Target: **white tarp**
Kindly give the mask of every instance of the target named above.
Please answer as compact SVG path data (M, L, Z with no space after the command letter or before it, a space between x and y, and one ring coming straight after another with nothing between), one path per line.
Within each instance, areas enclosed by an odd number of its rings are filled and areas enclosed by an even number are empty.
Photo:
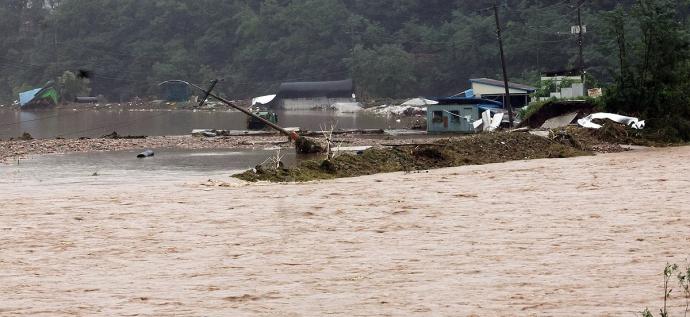
M474 129L477 130L483 125L483 120L481 119L474 121L473 124Z
M639 120L638 118L625 116L609 113L595 113L577 121L579 125L585 128L596 129L600 129L602 126L591 121L598 119L608 119L613 121L619 123L629 126L635 129L643 129L645 126L645 120Z
M483 129L484 132L490 131L491 127L491 114L490 110L486 110L486 111L482 113Z
M499 127L503 120L504 115L505 114L501 112L494 114L494 115L490 125L489 131L494 131L499 128Z
M416 98L405 101L407 102L402 103L402 106L417 106L434 105L439 103L436 101L423 98L419 97L421 98Z
M275 100L276 95L275 94L273 95L268 95L264 96L256 97L252 99L252 106L257 105L255 104L260 104L264 105L270 103L274 98Z
M477 131L492 132L499 128L503 120L505 113L500 112L493 115L493 118L491 115L491 110L487 110L481 114L482 118L473 122L472 124L476 132Z

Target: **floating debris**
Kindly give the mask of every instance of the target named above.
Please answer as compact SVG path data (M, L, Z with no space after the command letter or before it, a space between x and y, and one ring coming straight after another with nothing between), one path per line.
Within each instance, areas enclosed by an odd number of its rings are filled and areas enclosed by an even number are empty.
M137 158L143 158L152 157L154 156L154 152L151 150L146 150L137 155Z

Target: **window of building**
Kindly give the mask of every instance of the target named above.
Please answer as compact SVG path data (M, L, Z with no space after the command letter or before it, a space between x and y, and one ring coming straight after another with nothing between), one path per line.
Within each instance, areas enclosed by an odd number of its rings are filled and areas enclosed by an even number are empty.
M460 116L459 111L455 110L451 111L450 110L451 118L451 122L456 123L460 123Z
M432 120L432 122L437 123L443 122L443 111L433 111Z

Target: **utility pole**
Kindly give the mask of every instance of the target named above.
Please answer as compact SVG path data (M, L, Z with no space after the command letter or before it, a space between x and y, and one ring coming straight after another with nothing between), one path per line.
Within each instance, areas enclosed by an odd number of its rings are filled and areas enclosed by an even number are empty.
M493 7L494 9L497 31L496 32L499 44L500 53L503 75L504 84L505 88L504 107L508 108L509 122L511 129L514 124L513 111L510 100L510 91L506 65L502 40L500 22L498 10L498 5L496 0Z
M581 8L585 1L580 1L578 5L577 11L578 27L578 35L579 57L579 65L582 83L585 83L585 70L584 66L583 47L583 37L584 29L582 24L581 13Z

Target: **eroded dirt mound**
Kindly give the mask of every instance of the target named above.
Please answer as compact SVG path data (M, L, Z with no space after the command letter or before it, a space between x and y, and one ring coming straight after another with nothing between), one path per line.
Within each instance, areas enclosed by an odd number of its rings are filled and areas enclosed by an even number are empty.
M515 160L570 157L590 154L590 152L564 145L549 139L522 133L494 133L437 141L433 144L415 145L405 145L382 148L374 148L364 151L361 155L345 154L330 160L317 160L305 161L290 169L268 169L251 170L234 176L240 179L248 181L298 182L311 180L350 177L390 172L422 170L455 166L497 163Z
M608 120L597 122L603 126L599 129L589 129L573 126L551 130L550 135L551 139L561 144L585 151L601 152L602 153L621 152L626 150L621 145L660 146L666 146L666 144L656 142L646 137L644 130L636 130L621 124Z
M532 112L525 118L523 120L518 127L540 128L548 119L574 112L578 112L576 119L582 118L584 116L593 112L596 106L592 103L587 101L550 101L545 103L537 109Z

